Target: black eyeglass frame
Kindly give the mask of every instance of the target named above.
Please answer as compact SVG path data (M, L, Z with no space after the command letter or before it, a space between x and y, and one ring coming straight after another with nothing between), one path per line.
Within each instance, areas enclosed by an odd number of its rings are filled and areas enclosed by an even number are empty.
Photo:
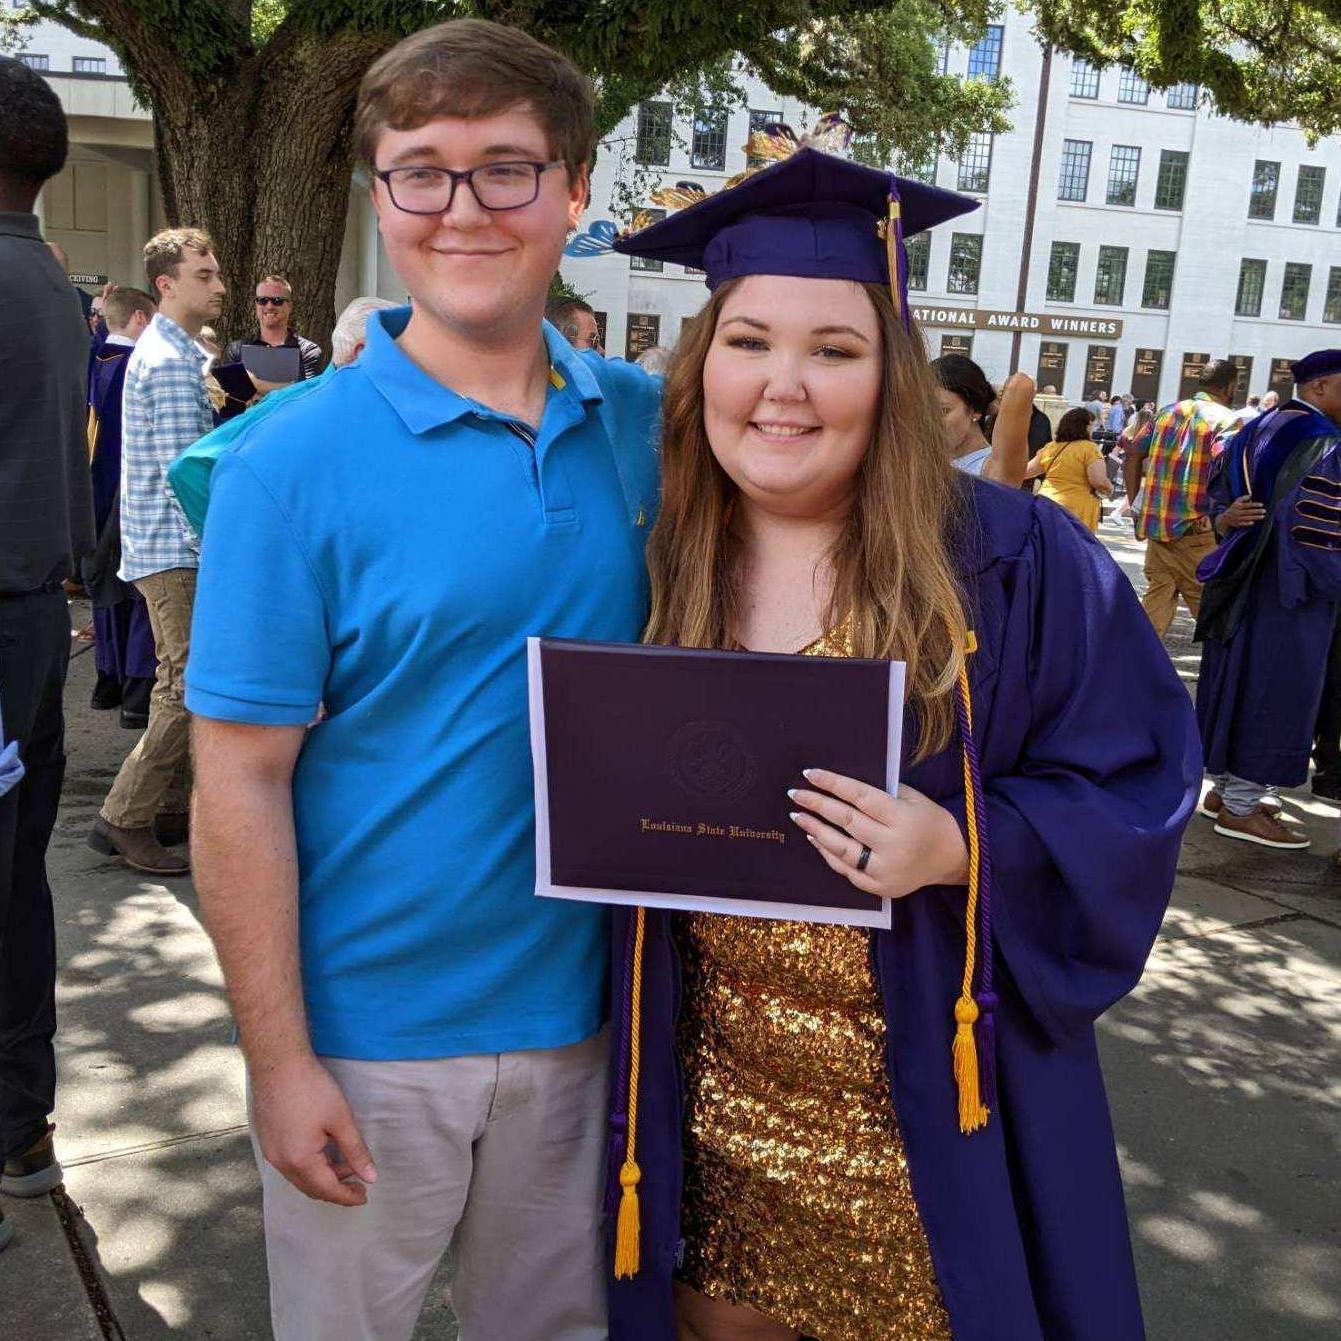
M282 306L287 304L292 300L288 297L284 296L257 295L254 300L257 305L268 306Z
M566 165L564 159L546 162L526 160L504 160L478 165L470 170L456 170L425 165L410 165L384 170L374 170L373 175L384 183L393 206L402 212L420 216L429 216L449 213L454 203L458 184L465 181L480 208L490 212L504 212L525 207L535 202L539 194L541 176L545 171ZM474 173L502 167L513 167L526 166L533 170L533 194L528 200L505 206L490 206L482 200L474 182ZM395 174L428 171L451 179L452 189L445 206L429 210L408 209L396 200L392 179Z

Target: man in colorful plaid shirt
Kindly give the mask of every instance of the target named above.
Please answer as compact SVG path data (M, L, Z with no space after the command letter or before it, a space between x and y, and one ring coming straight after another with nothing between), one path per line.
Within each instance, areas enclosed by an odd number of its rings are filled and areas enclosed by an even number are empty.
M167 486L167 468L189 446L214 427L203 379L207 356L195 340L204 324L218 317L225 291L210 237L197 229L171 229L154 236L145 247L146 275L160 306L129 359L123 397L122 551L121 580L133 583L145 598L159 665L146 731L121 768L87 841L96 851L119 855L133 868L160 876L186 874L190 861L163 844L184 839L189 770L189 720L184 701L184 680L198 563L195 538Z
M1210 362L1200 374L1198 394L1162 410L1144 433L1125 450L1124 473L1128 498L1136 515L1136 535L1147 540L1144 570L1148 585L1142 603L1157 632L1163 637L1172 622L1181 596L1195 620L1199 609L1201 588L1195 572L1199 563L1217 544L1208 514L1207 486L1214 442L1222 431L1237 425L1229 406L1238 373L1234 365L1223 359ZM1134 507L1138 491L1143 495L1141 508Z

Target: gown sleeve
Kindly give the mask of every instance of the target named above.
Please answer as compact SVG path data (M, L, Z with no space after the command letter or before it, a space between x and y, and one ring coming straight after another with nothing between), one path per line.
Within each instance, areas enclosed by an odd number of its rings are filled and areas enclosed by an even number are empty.
M1191 700L1123 573L1101 546L1061 508L1039 507L1031 541L1021 556L1028 565L1008 616L1010 643L1023 649L1002 672L1023 682L998 685L996 711L1027 711L1018 756L1003 768L992 760L985 786L992 875L992 916L998 954L1031 1012L1054 1042L1086 1027L1138 983L1171 894L1181 837L1193 809L1201 777L1201 752Z
M1300 482L1282 502L1277 522L1289 539L1282 547L1279 596L1288 609L1314 598L1341 602L1341 439L1332 439Z

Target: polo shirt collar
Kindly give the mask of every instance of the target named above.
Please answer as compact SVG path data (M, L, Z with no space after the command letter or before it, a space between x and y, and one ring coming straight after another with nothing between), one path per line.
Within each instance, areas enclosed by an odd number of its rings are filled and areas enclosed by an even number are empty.
M38 241L42 240L39 222L35 214L26 212L10 211L0 211L0 235L5 235L29 238Z
M502 418L497 412L446 387L420 368L400 350L396 341L407 325L412 310L408 306L373 312L367 323L364 349L357 364L402 420L409 432L418 435L455 422L468 415ZM553 326L545 322L543 332L551 367L551 385L562 394L574 394L583 404L599 402L604 398L595 376L580 356Z

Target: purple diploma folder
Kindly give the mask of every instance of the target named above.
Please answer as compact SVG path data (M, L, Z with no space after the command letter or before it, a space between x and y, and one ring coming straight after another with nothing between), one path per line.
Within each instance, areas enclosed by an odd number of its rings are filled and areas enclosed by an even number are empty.
M790 818L787 789L806 786L801 769L820 766L895 791L898 784L905 666L899 662L746 653L532 638L527 643L537 829L537 895L548 897L889 928L890 904L858 890L828 867Z

